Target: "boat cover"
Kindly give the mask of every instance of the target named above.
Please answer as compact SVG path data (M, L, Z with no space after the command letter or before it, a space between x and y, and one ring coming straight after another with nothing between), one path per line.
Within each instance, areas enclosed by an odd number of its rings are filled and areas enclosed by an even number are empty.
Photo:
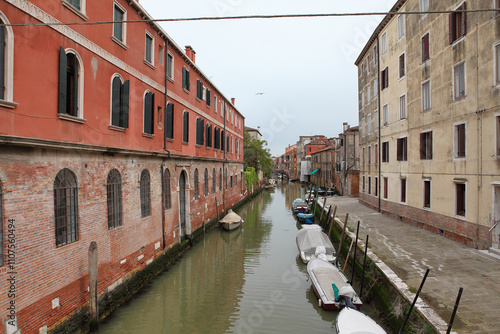
M236 223L241 221L241 217L231 210L230 211L224 218L220 220L220 223Z
M304 252L306 256L310 256L315 254L316 248L320 246L324 247L325 253L326 254L330 255L335 253L334 247L326 234L317 228L310 229L308 228L304 229L304 228L297 232L296 239L297 246L300 252Z
M348 308L343 308L339 314L336 320L336 328L338 334L386 334L386 331L381 328L376 322L366 315L354 309Z

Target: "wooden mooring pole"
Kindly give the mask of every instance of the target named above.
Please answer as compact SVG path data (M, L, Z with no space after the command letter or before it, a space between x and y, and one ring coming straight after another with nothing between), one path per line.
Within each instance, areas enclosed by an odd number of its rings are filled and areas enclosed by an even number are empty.
M420 293L422 289L426 279L430 270L431 269L427 269L423 279L419 288L416 294L413 302L404 321L402 326L399 331L399 334L403 334L403 330L408 320L415 305Z
M320 219L320 224L321 226L323 214L325 210L326 202L326 198L325 196L324 201L322 208Z
M367 235L365 246L365 251L363 264L361 281L359 298L361 299L362 297L364 280L365 268L367 255L368 243L369 239L369 235Z
M448 334L452 331L451 330L454 320L455 316L457 312L461 297L463 290L463 289L464 288L460 287L459 291L454 308L450 321L449 326L448 324L447 334Z
M328 221L329 223L331 218L331 221L331 222L329 226L328 236L329 236L331 235L331 231L333 224L335 220L336 210L337 212L337 206L335 206L334 209L332 216L330 218L330 215L329 214ZM338 258L338 253L337 256ZM331 206L330 207L331 209ZM328 226L328 223L327 224Z
M97 249L97 245L95 241L92 241L89 247L88 253L89 273L89 293L90 315L90 332L97 331L99 326L98 301L98 284L97 286L98 278L98 272Z
M345 231L347 227L349 213L347 213L346 216L343 228L340 239L339 244L339 246L337 254L337 262L338 264L338 259L340 255L342 245L345 232Z
M351 284L352 284L354 276L355 267L356 257L356 253L358 242L358 238L360 225L360 221L358 219L357 228L356 237L355 241L355 245L353 257L353 261L351 277Z

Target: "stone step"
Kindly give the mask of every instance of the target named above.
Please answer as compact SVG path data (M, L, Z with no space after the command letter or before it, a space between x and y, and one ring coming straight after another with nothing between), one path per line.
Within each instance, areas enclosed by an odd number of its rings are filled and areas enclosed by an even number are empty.
M500 256L500 249L494 248L490 248L489 251L490 253Z

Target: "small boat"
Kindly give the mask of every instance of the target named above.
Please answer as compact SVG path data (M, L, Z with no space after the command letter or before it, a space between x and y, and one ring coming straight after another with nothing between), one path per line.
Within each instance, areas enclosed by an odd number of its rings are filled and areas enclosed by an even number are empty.
M326 193L326 191L320 188L318 188L318 195L320 196L324 196Z
M329 189L328 191L327 189L327 196L333 196L334 194L334 190L333 189Z
M290 177L289 181L291 182L295 182L299 180L298 179L294 177Z
M307 193L305 196L305 202L308 203L312 202L313 201L315 196L314 197L314 193Z
M314 218L314 214L310 213L297 213L297 217L299 221L299 222L306 223L306 220L308 220L312 222L313 218Z
M222 219L219 222L222 227L227 230L233 230L237 228L241 225L242 219L242 218L230 209L227 215Z
M299 254L303 262L307 264L313 257L315 253L318 246L323 246L325 250L325 253L327 261L332 263L336 260L334 246L326 234L322 230L321 226L314 224L309 225L303 225L302 229L299 230L296 235L296 242Z
M346 307L342 309L337 317L335 326L336 328L337 334L357 334L361 333L366 334L386 334L386 331L372 319L368 316L354 309Z
M269 184L264 187L266 191L267 190L275 190L276 186L275 184Z
M362 302L342 272L334 265L327 261L323 246L318 246L314 256L307 265L307 273L312 283L313 289L318 298L319 306L326 310L341 310L344 306L360 309Z
M306 202L299 198L296 198L292 204L292 208L294 212L299 213L299 212L303 212L306 210L308 210L308 206Z

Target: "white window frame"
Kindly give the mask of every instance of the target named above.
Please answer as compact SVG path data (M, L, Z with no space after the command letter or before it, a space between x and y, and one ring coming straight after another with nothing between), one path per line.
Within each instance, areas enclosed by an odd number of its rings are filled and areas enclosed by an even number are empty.
M381 46L382 56L384 56L387 52L387 34L385 31L381 36Z
M431 210L431 206L432 202L431 200L432 188L432 183L430 178L423 178L422 183L422 206L424 210ZM429 207L425 207L425 182L429 182L430 186L429 203Z
M80 17L84 20L88 20L88 16L86 14L86 0L80 0L80 9L77 8L72 5L69 1L65 0L61 0L62 5L67 8Z
M376 78L373 80L374 94L374 100L378 95L378 78Z
M125 81L123 77L118 73L114 73L111 77L110 84L109 82L110 89L109 115L109 126L115 128L120 128L119 126L115 125L112 124L113 120L112 109L113 111L113 81L115 77L118 77L120 79L120 83L123 85ZM129 112L129 116L130 118L130 114Z
M145 32L145 55L144 60L146 64L154 66L154 62L155 46L155 39L153 34L151 34L147 29ZM146 57L146 44L147 38L148 36L151 40L150 53L151 51L151 60L147 60Z
M361 108L364 108L365 104L365 94L364 89L361 93Z
M388 104L384 104L386 105L383 105L383 117L382 122L383 120L383 127L388 126L389 122L389 114L388 110L389 108Z
M377 132L378 130L378 110L377 108L374 112L374 132Z
M366 136L365 135L365 120L363 117L361 122L362 130L362 137Z
M118 38L114 36L114 22L111 26L112 32L111 36L112 40L119 44L120 45L125 48L128 48L127 43L127 26L126 22L123 22L122 25L123 40L119 40ZM113 22L114 20L114 11L115 7L118 7L123 13L123 21L127 21L127 12L125 8L116 1L113 1L113 12L112 10L113 16Z
M467 214L467 181L465 180L453 180L454 194L454 201L453 214L455 218L459 219L466 220ZM456 210L457 200L457 191L456 185L459 184L464 184L465 186L464 204L465 210L465 214L463 215L464 216L457 214Z
M430 61L431 59L430 55L431 51L430 31L431 30L429 30L422 34L422 36L420 38L421 45L420 46L420 57L421 65L423 65ZM429 58L423 62L421 61L422 59L423 54L422 51L422 41L426 34L427 35L429 36L429 54Z
M406 120L407 118L407 109L406 94L402 94L399 98L399 120ZM404 98L404 104L403 106L402 104L402 98ZM403 108L402 109L402 106L405 107ZM403 110L404 109L404 112L403 114Z
M467 123L465 122L458 122L453 124L453 159L456 160L462 160L462 161L467 159ZM458 157L458 135L457 126L462 124L466 125L465 126L465 156L463 157Z
M452 90L453 101L461 101L467 98L467 86L466 65L466 61L462 61L454 65L452 69L452 86L453 92ZM455 88L456 90L455 73L456 69L463 65L463 81L464 87L463 86L464 95L462 96L458 96L458 97L454 94L456 93Z
M369 84L367 87L367 105L371 100L371 87Z
M367 134L369 135L371 132L371 115L370 113L367 117Z
M167 51L167 56L165 60L165 66L168 67L168 63L169 55L171 58L171 76L168 76L167 74L167 78L173 81L175 80L174 75L175 77L174 64L175 62L173 54L171 52Z
M83 61L81 57L77 52L77 51L71 48L65 49L66 54L72 53L76 57L78 64L78 74L77 72L78 77L77 108L78 112L77 118L84 119L84 77L85 77L84 72ZM72 116L66 115L59 115L60 118L67 118ZM121 75L120 78L122 80Z
M158 50L158 63L161 65L165 65L164 54L165 54L165 50L163 46L164 45L159 45Z
M405 33L405 24L404 15L402 14L401 13L398 17L398 40L402 39L404 37Z
M494 126L495 138L495 146L494 144L495 150L494 155L498 160L500 157L500 124L499 126L500 113L496 113L494 116L495 118Z
M14 34L12 26L9 25L10 23L6 16L0 10L0 20L5 24L4 28L5 38L5 59L4 82L5 86L4 99L0 99L0 106L8 108L15 108L18 104L13 102L14 79L14 60L15 62L14 53Z
M430 79L423 82L422 81L421 88L422 107L422 111L423 113L428 112L430 111L432 107L431 94L431 81ZM428 103L424 103L426 102L424 91L425 91L424 86L426 86L427 84L428 90L427 94L428 98ZM428 104L428 108L426 110L426 104Z
M494 69L494 87L499 88L500 88L500 41L493 45Z
M407 68L406 63L407 61L405 52L402 52L398 57L398 79L399 81L403 80L406 76ZM401 76L400 58L402 55L404 58L404 75Z

